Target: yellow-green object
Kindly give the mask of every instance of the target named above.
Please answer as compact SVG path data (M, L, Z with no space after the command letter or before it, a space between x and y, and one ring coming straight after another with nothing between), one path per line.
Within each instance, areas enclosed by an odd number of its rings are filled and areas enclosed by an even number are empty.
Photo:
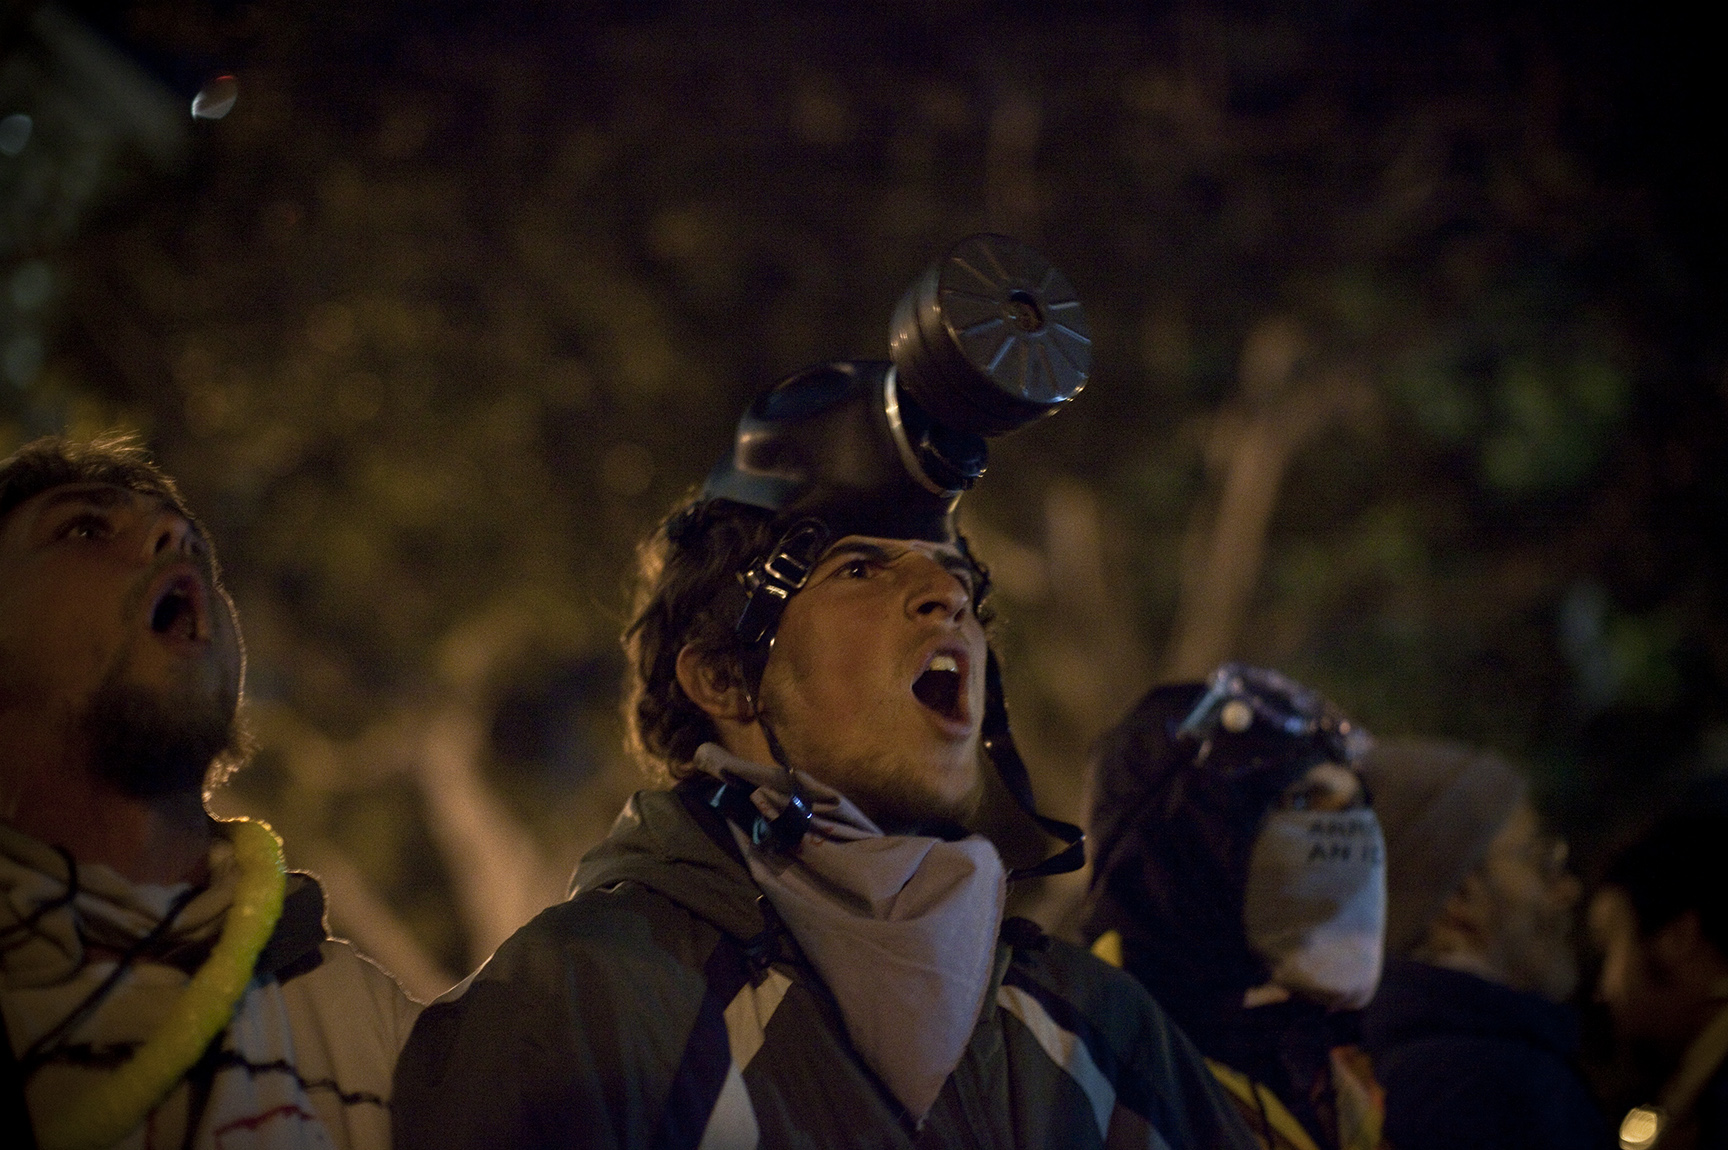
M1319 1150L1313 1139L1271 1090L1240 1072L1209 1057L1204 1061L1214 1077L1237 1103L1243 1115L1254 1114L1263 1117L1270 1129L1254 1129L1255 1138L1269 1150Z
M156 1033L123 1065L74 1106L47 1123L39 1138L43 1150L99 1150L114 1145L132 1131L169 1093L212 1041L230 1022L235 1007L252 978L256 961L282 913L287 875L280 840L266 823L244 819L229 822L239 875L234 901L226 916L220 938Z

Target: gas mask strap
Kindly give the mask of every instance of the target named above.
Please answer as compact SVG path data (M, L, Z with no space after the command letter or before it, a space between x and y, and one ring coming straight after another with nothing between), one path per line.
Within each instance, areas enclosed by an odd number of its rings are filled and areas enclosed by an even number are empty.
M708 805L719 811L748 836L754 845L763 846L783 854L791 853L799 848L814 814L802 790L796 773L788 764L780 741L763 713L758 709L757 719L766 737L772 759L785 771L787 778L787 793L784 806L779 814L771 819L764 815L748 797L756 787L728 771L724 773L719 787L708 801Z
M765 713L758 707L757 716L773 758L787 774L788 792L785 805L780 814L767 824L768 836L776 849L783 853L789 853L800 845L811 821L813 813L800 787L797 774L788 762L783 748Z
M791 596L802 589L831 540L831 532L819 519L807 518L794 522L767 551L738 576L748 597L733 630L746 648L742 662L748 700L765 737L773 760L786 772L788 783L786 806L771 822L754 813L745 828L757 844L768 840L780 852L790 852L800 846L813 814L760 699L761 681L781 616Z
M994 650L989 649L986 663L986 702L982 729L983 745L1006 789L1027 814L1046 832L1066 844L1062 850L1034 866L1014 870L1008 876L1010 881L1072 872L1084 866L1084 832L1076 825L1037 813L1030 784L1029 773L1013 741L1009 726L998 660Z
M803 588L816 564L829 545L831 533L824 523L812 518L796 521L766 553L740 575L747 597L747 602L734 626L735 635L747 646L754 647L765 642L770 642L790 597Z

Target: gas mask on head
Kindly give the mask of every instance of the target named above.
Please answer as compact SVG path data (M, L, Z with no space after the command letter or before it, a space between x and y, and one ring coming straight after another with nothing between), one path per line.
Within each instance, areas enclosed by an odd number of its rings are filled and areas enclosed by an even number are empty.
M893 313L889 361L841 361L812 366L780 382L755 400L740 419L733 450L710 472L697 504L723 499L771 511L780 529L776 543L739 573L748 600L734 627L747 652L745 673L755 691L785 607L831 544L849 534L964 545L955 520L959 499L985 472L988 438L1004 434L1058 411L1084 388L1090 369L1090 340L1083 312L1066 278L1030 248L1002 235L976 235L963 240L913 284ZM1014 872L1019 877L1077 869L1082 862L1079 828L1036 813L1026 769L1011 739L995 653L987 659L983 742L1002 789L1041 830L1069 845L1057 855ZM794 786L792 801L773 827L758 828L758 836L788 846L799 841L808 817Z
M1243 907L1244 935L1249 946L1265 964L1272 986L1334 1009L1359 1009L1371 999L1381 974L1386 900L1384 849L1379 824L1352 764L1369 745L1368 737L1316 694L1273 672L1227 664L1212 675L1205 693L1178 729L1184 737L1202 739L1202 760L1222 741L1264 739L1268 750L1246 760L1265 776L1261 786L1278 786L1258 827L1248 859ZM1305 780L1328 773L1345 786L1306 788ZM1279 770L1280 744L1287 764Z

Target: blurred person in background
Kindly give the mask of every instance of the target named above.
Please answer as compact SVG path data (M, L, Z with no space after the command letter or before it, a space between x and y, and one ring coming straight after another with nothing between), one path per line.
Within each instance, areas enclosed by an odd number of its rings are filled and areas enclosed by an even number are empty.
M1682 802L1612 862L1588 910L1591 934L1603 957L1598 991L1614 1019L1616 1034L1653 1081L1662 1083L1652 1104L1633 1108L1620 1124L1620 1144L1628 1150L1723 1150L1728 1147L1728 779L1720 776L1694 787Z
M245 666L237 622L210 543L169 479L131 441L110 437L87 443L39 439L0 463L0 829L0 1123L14 1146L222 1146L238 1138L270 1145L357 1148L389 1145L389 1074L416 1012L389 976L325 934L321 890L307 875L286 875L276 836L260 822L215 822L204 808L204 793L245 757L237 716Z
M1034 875L1080 853L1072 847L1046 859L1049 832L1067 826L1034 815L1024 768L1012 747L982 610L988 582L956 527L959 487L914 480L879 405L897 395L887 364L838 363L797 374L755 402L701 495L669 518L643 546L638 610L625 635L632 673L628 716L637 744L672 777L671 788L639 792L575 875L573 897L516 933L473 977L423 1014L397 1072L398 1146L1057 1147L1250 1147L1253 1141L1191 1047L1135 981L1023 920L1002 920L1009 867Z
M1497 755L1447 742L1377 742L1361 764L1384 835L1387 855L1387 966L1376 995L1363 1014L1363 1039L1386 1095L1386 1137L1399 1150L1438 1150L1443 1147L1590 1148L1612 1146L1607 1125L1578 1067L1579 1024L1568 1002L1578 985L1575 920L1582 884L1567 870L1565 842L1545 832L1523 776Z
M1272 671L1231 664L1219 668L1208 681L1155 687L1099 744L1089 782L1093 872L1084 921L1095 952L1133 973L1192 1038L1264 1146L1313 1150L1318 1147L1372 1148L1380 1144L1384 1100L1358 1044L1359 1009L1373 996L1382 962L1384 879L1380 831L1354 763L1367 737L1319 694Z

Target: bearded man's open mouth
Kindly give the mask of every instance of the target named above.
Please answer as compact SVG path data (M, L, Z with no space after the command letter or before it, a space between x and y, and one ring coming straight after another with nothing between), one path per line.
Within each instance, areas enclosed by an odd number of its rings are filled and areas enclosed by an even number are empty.
M208 638L204 606L206 599L204 588L196 575L189 572L171 577L158 593L149 613L150 627L154 633L196 643Z

